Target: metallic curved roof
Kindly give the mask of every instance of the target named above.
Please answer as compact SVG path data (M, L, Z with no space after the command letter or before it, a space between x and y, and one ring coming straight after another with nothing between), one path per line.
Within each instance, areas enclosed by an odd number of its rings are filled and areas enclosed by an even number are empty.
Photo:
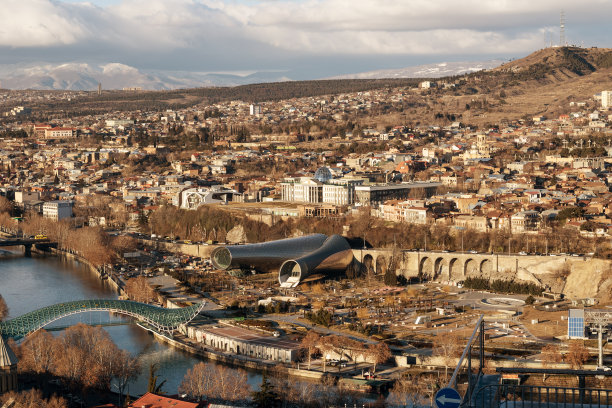
M308 253L312 252L321 247L327 238L325 234L313 234L305 236L252 244L226 246L217 248L211 252L211 261L214 267L218 269L247 268L253 268L262 271L274 271L286 260L302 256Z
M353 254L350 246L347 240L341 236L337 235L332 235L326 239L324 243L316 250L299 257L285 261L279 269L279 282L282 287L295 287L306 278L318 272L340 272L345 271L353 260Z
M340 272L345 270L353 260L353 255L349 244L346 239L338 235L327 236L323 234L314 234L305 236L254 244L217 247L211 254L211 261L216 269L254 269L267 272L278 271L279 283L284 287L290 287L297 286L303 279L312 275L317 272Z

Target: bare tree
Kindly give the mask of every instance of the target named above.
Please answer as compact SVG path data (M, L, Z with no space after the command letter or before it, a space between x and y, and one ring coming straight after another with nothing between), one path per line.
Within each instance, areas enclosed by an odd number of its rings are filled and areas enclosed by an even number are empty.
M68 404L64 398L53 395L48 399L43 398L41 390L31 389L27 391L22 391L18 393L14 391L6 393L0 396L0 405L5 404L14 408L67 408ZM7 403L10 401L13 401L12 405Z
M334 350L334 346L332 342L329 340L331 340L329 335L325 337L321 337L317 346L320 351L321 351L323 360L323 372L326 372L326 369L327 355L329 352Z
M51 334L42 329L27 337L19 349L20 358L18 367L21 372L33 372L39 374L46 374L52 371L55 360L54 338Z
M208 395L208 391L213 388L214 378L214 373L210 366L204 362L200 362L187 371L179 387L179 391L188 395L201 401L204 397Z
M113 375L115 378L119 392L119 396L120 402L119 406L123 406L123 396L126 388L129 383L136 380L141 370L141 366L139 360L136 358L131 356L130 353L124 350L119 350L115 357L115 363L113 367Z
M11 210L12 212L13 205L10 200L3 196L0 196L0 213L7 213L10 215Z
M356 367L357 363L357 357L360 355L365 355L367 350L365 346L362 342L348 338L346 340L346 352L347 354L353 362Z
M110 380L116 361L118 351L107 332L100 328L94 328L80 323L65 330L61 337L54 341L56 359L53 370L54 374L65 378L75 387L79 385L85 388L95 387L107 390L110 386Z
M146 303L154 301L156 297L154 289L150 286L146 278L142 276L138 276L127 281L125 289L126 292L130 298L136 301Z
M126 252L134 251L137 247L137 241L131 236L122 235L118 236L112 240L111 244L114 250L120 255Z
M414 378L406 377L396 381L386 401L392 406L407 407L423 406L425 404L420 401L420 395L418 387L414 382Z
M450 332L438 336L434 339L433 348L433 355L438 356L442 359L445 367L445 378L448 378L448 367L454 364L455 358L459 356L461 352L461 338L456 333Z
M180 392L185 393L194 398L201 400L205 397L209 399L223 401L239 401L248 399L250 395L250 387L247 382L247 377L245 371L233 369L223 366L200 362L186 373L179 387Z
M0 295L0 321L4 320L8 315L9 311L8 306L5 301L1 294Z
M544 368L548 368L554 364L557 364L561 362L563 358L558 345L552 344L548 344L542 348L542 364ZM546 381L546 374L543 374L543 380Z
M582 368L584 364L589 359L589 353L585 346L583 342L579 340L574 340L570 342L569 349L568 353L566 357L567 362L571 365L572 369L578 369Z
M302 340L300 345L306 350L308 359L308 370L312 369L311 368L311 359L312 355L316 350L318 344L320 340L320 336L313 330L310 330Z
M212 397L223 401L239 401L248 399L252 393L249 385L248 385L246 372L242 370L233 369L223 365L215 365L216 373L216 380L214 390Z
M372 344L368 345L367 353L373 360L374 365L373 368L373 373L377 372L376 371L377 365L386 362L392 355L388 345L382 342L378 342L380 343Z

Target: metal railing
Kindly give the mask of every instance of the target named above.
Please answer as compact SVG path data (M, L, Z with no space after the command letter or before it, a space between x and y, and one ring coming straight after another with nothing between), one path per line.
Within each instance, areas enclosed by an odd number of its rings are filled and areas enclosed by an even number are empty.
M484 366L484 315L481 314L466 345L455 369L448 383L447 387L457 389L457 382L459 374L465 362L467 362L467 367L468 387L464 396L464 403L470 399L476 383L482 374L482 370ZM472 362L472 357L475 346L478 350L478 363L476 375L471 374L474 368Z
M604 389L557 387L502 384L486 385L476 390L473 394L469 405L474 408L512 407L521 408L540 408L605 407L612 406L612 390Z

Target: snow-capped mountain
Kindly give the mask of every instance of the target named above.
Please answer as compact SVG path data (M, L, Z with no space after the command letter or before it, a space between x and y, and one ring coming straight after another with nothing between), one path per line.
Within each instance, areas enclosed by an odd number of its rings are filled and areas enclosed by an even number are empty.
M502 60L490 60L492 61L470 62L447 62L415 66L397 69L387 69L351 74L336 76L329 79L371 79L394 78L437 78L464 74L494 68L504 63Z
M71 63L55 64L49 63L0 65L0 88L11 89L62 90L95 90L100 82L103 89L119 89L137 87L147 90L165 90L183 88L218 86L235 86L256 83L291 81L286 72L215 73L208 72L164 71L142 70L128 65L117 63L95 64L72 62ZM390 78L435 78L463 74L496 67L502 64L501 60L479 62L453 62L423 65L398 69L389 69L337 76L327 79L367 79Z
M145 71L126 65L118 63L97 64L79 63L52 64L43 63L41 64L32 64L0 65L0 87L8 89L67 90L95 90L100 82L103 89L122 89L128 87L139 87L145 90L162 90L211 86L232 86L263 82L290 81L282 72L258 72L247 74L207 73L197 72L165 71Z

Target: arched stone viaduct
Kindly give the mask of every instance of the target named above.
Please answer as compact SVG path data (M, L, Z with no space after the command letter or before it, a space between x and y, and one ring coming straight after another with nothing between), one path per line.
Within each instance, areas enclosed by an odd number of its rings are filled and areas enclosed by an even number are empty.
M370 268L376 273L384 273L395 255L396 273L409 279L419 277L430 280L458 282L468 277L495 278L493 279L514 278L541 284L538 275L560 270L568 265L572 270L575 263L586 263L591 258L566 256L549 256L493 254L433 251L413 251L385 249L353 249L355 259L363 264L366 268Z

